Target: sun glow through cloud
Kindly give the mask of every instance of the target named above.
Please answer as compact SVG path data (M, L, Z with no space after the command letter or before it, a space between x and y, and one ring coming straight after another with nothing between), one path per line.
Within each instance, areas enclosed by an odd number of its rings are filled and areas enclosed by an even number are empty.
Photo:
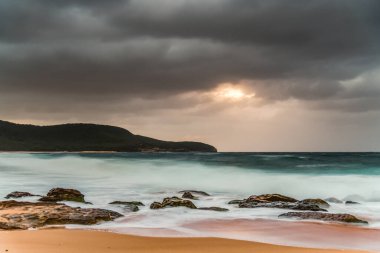
M243 87L240 87L240 86L227 83L228 84L223 84L218 87L213 93L213 96L217 99L224 99L236 101L253 98L255 95L255 93L249 92Z

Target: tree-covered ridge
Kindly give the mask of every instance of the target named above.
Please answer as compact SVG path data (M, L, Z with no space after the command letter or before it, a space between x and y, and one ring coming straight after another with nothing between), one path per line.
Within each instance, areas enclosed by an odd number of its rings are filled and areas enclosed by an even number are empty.
M216 149L210 145L198 142L172 142L159 140L143 136L135 135L125 129L118 127L104 125L88 124L66 124L50 126L42 126L15 124L10 122L0 121L0 150L3 151L117 151L121 152L126 151L136 152L149 151L196 152L216 152Z

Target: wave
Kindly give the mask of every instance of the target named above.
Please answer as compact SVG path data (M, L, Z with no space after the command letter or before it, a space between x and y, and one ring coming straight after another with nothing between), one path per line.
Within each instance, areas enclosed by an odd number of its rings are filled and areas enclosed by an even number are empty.
M349 174L345 175L325 174L300 174L289 173L285 170L281 172L269 172L252 169L248 170L243 168L229 165L221 166L210 165L192 161L181 161L164 158L147 159L143 158L123 159L112 157L108 159L70 155L13 155L1 155L0 162L1 173L0 182L3 186L11 185L13 187L18 183L26 187L31 184L40 184L44 189L57 185L67 185L86 188L115 186L117 188L130 187L142 190L147 189L158 191L163 190L178 190L188 188L200 189L215 192L236 194L247 196L251 194L274 193L286 194L298 198L319 197L324 198L331 197L344 198L350 195L359 195L367 201L378 201L380 194L380 189L377 187L380 181L380 175L363 175ZM11 190L7 187L1 187L4 194L4 189Z

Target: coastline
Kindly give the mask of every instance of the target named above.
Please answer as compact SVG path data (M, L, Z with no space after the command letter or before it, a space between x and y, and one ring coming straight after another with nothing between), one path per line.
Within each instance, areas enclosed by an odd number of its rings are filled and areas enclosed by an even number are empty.
M231 240L299 248L332 249L343 251L355 250L380 252L380 229L379 202L372 192L378 184L377 170L368 169L373 161L366 156L358 155L354 157L359 162L364 162L359 174L351 174L352 155L338 156L342 161L342 166L337 168L331 162L337 159L336 155L300 154L264 155L260 154L223 154L217 157L213 156L173 154L169 156L151 155L100 155L88 156L69 155L65 156L48 154L40 156L26 155L2 155L0 177L1 186L0 196L4 196L4 202L9 201L7 196L15 191L35 195L14 201L17 202L41 203L41 209L35 207L31 204L17 204L1 211L6 227L8 223L11 229L33 229L52 225L73 224L65 226L71 231L65 231L63 237L74 237L72 230L94 230L127 235L125 240L129 240L128 235L146 238L169 238L174 241L201 238ZM243 208L238 203L248 198L253 199L262 197L270 198L273 203L282 202L278 199L290 199L302 204L304 200L319 201L325 199L329 202L324 213L331 214L351 215L369 223L368 225L339 223L339 219L330 222L316 219L297 220L279 217L293 209L287 208ZM38 200L41 196L46 198L53 189L69 190L75 195L83 195L85 203L76 203L65 197L56 204L65 206L55 208ZM192 189L196 192L206 191L205 195L194 193L193 199L180 201L191 201L196 208L189 208L183 203L176 208L150 208L155 202L162 206L165 199L182 198L184 189ZM9 232L8 242L0 241L0 245L13 242L12 247L20 245L20 238L35 235L34 231L21 232ZM36 232L36 238L28 244L40 243L50 243L49 233ZM125 216L111 221L106 213L116 212ZM137 211L129 204L122 203L139 202ZM92 231L89 237L96 236L101 241L105 239ZM236 178L240 184L231 184L231 178ZM355 204L344 203L347 199L359 202ZM269 166L268 172L276 173L263 173L264 166ZM278 169L278 164L286 164L284 168ZM326 199L332 196L336 198L330 202ZM375 155L373 159L378 160L380 155ZM297 166L297 171L288 170ZM58 228L48 230L58 232ZM0 232L0 237L8 233ZM128 250L129 245L121 245ZM160 246L152 245L152 250ZM59 240L53 237L52 242ZM327 170L325 164L330 164Z
M100 231L80 230L59 229L47 229L23 231L0 231L0 252L33 253L43 253L60 252L81 253L85 252L98 253L108 252L113 253L125 252L144 253L154 252L161 253L167 252L184 253L208 252L209 253L243 253L247 252L273 253L277 252L288 253L338 253L342 252L349 253L363 253L367 251L333 250L335 249L316 249L282 246L253 242L216 238L168 238L133 236Z

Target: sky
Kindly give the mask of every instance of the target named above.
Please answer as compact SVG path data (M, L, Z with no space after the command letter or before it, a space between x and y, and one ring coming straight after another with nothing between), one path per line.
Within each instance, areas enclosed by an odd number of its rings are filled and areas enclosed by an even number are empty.
M380 1L374 0L133 0L0 0L0 120L45 125L73 122L87 122L120 126L138 134L173 141L185 140L200 141L214 145L221 151L380 151Z

